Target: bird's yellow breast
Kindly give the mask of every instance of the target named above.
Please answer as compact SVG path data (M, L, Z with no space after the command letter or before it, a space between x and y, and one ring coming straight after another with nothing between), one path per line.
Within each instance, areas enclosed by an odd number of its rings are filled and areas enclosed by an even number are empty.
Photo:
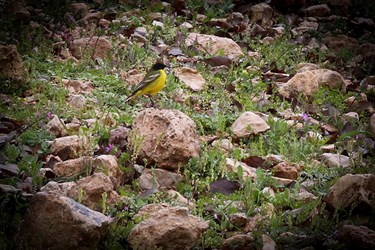
M139 96L140 95L147 94L154 95L161 91L164 88L166 80L166 74L164 70L162 68L160 71L160 76L147 86L144 89L140 90Z

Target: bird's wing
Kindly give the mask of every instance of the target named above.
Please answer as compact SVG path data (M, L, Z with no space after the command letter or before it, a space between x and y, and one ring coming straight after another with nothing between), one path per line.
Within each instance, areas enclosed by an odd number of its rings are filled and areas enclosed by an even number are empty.
M134 94L145 87L151 83L160 76L160 71L158 70L159 71L155 71L147 73L143 80L141 81L132 93L132 95Z

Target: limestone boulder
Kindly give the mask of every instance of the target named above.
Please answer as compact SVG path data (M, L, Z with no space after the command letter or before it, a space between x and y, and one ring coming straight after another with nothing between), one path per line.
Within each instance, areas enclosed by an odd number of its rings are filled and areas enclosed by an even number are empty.
M337 238L342 242L349 248L347 249L375 249L375 231L369 229L368 227L364 226L348 225L344 225L339 229Z
M110 131L110 135L108 141L108 143L121 149L126 145L126 140L128 136L130 129L127 128L122 126L120 126Z
M331 12L331 10L328 6L327 4L320 4L318 5L314 5L307 7L305 11L306 15L306 16L315 17L320 17L329 16Z
M67 196L79 201L83 204L92 209L98 211L102 211L102 206L103 200L106 205L116 205L120 198L120 197L114 190L115 187L110 177L102 173L96 173L92 175L81 179L67 191Z
M54 193L38 192L32 199L30 205L20 228L21 230L17 240L18 249L85 249L89 249L98 248L101 239L107 234L111 222L110 218L98 212L92 210L74 201L73 199Z
M208 35L196 33L188 33L185 42L187 46L193 46L198 43L197 49L208 53L212 56L221 54L222 53L231 59L237 58L243 55L241 48L236 42L229 38L221 37L212 35Z
M272 169L272 171L274 176L282 178L290 179L295 180L298 178L298 173L301 168L296 164L286 162L282 162L278 164Z
M91 58L94 60L98 58L105 59L112 48L112 46L108 39L107 39L103 37L97 37L95 36L91 38L85 38L77 39L73 41L69 44L69 48L73 56L78 59L81 59L84 54L90 52L92 56Z
M322 86L326 86L330 88L334 88L343 89L345 85L345 81L343 77L338 72L326 69L317 69L315 70L305 71L297 74L292 77L288 82L280 87L279 92L282 96L286 98L290 98L297 95L301 93L307 97L312 97L318 90Z
M247 178L255 179L256 177L256 169L252 167L251 167L244 163L230 158L226 158L226 167L228 171L238 173L239 168L242 168L243 176L244 181Z
M155 211L149 214L149 217L134 227L128 236L128 240L133 248L134 249L151 249L156 246L166 250L183 249L192 249L198 242L203 232L207 230L209 226L207 222L200 218L189 214L188 208L182 207L166 207Z
M266 3L258 3L260 4L256 4L251 7L251 20L256 21L254 22L260 21L263 23L269 23L273 16L273 10L271 6Z
M57 137L67 136L67 132L64 125L65 125L64 123L58 116L54 115L52 119L48 122L46 126L49 131Z
M270 129L269 125L258 115L252 112L248 111L240 115L235 121L232 125L231 128L234 134L238 137L245 137L251 135L255 135L259 133L264 132Z
M25 67L21 57L15 45L0 45L0 77L3 78L18 82L26 82L27 80L27 71Z
M256 249L256 243L255 238L248 234L238 234L236 235L231 237L224 240L222 248L224 250L245 250L252 249L252 248Z
M182 67L174 69L174 73L178 79L184 83L188 86L194 91L201 91L205 83L205 80L201 74L196 70L191 68L185 67Z
M140 189L146 190L154 188L165 188L167 189L176 188L177 184L183 180L183 175L179 174L169 171L161 169L146 169L142 172L142 174L139 178Z
M141 160L146 160L150 165L155 164L159 168L170 170L177 170L182 166L188 162L191 158L199 156L200 150L200 144L195 125L193 121L185 114L177 110L160 110L152 108L148 108L138 114L133 125L129 138L129 143L133 149L137 146L140 148L138 158Z
M360 211L367 212L375 208L375 175L371 174L347 174L339 179L331 188L328 194L324 199L327 205L336 209L351 209L353 205L354 207Z
M106 173L112 180L116 187L121 185L124 179L124 172L121 170L117 160L116 156L112 155L101 155L94 159L93 164L94 168L98 171L102 171Z
M59 156L62 161L69 159L77 158L88 153L89 143L87 138L82 136L80 137L76 135L71 135L73 136L68 136L55 139L51 144L50 149L50 153L56 156Z
M350 158L347 156L339 154L329 153L323 153L322 156L324 164L331 168L343 166L341 167L349 167L350 165Z
M53 167L54 172L57 176L68 177L77 176L75 175L84 174L90 174L93 166L93 161L92 157L86 156L82 156L84 157L77 158L55 163L54 168Z

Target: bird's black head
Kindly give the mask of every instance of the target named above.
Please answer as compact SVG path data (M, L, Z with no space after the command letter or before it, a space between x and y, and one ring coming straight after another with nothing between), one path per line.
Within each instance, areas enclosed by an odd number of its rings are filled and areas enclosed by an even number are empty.
M152 66L153 71L154 70L158 70L166 68L167 66L162 63L158 62L156 63Z

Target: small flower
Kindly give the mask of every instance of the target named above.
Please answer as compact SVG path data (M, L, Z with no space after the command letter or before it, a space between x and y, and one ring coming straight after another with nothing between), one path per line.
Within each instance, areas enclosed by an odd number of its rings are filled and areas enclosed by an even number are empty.
M108 153L112 151L113 147L113 145L112 144L108 144L107 148L106 146L105 148L105 152Z
M51 112L47 112L47 118L49 119L53 119L53 116Z
M179 46L182 40L182 35L181 31L178 31L177 34L177 43Z
M304 122L307 122L309 119L309 117L307 113L303 112L302 114L302 118Z
M360 134L356 134L355 137L356 141L357 140L361 138L361 135Z

